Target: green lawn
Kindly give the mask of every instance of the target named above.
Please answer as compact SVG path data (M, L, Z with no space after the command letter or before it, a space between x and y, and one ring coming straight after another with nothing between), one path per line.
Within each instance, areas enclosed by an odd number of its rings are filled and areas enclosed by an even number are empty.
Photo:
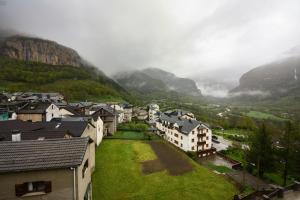
M232 172L233 170L225 166L217 165L215 165L210 163L206 165L207 167L220 173L225 173Z
M282 118L276 116L272 114L256 111L250 111L247 113L245 113L245 115L252 118L265 120L270 119L268 120L282 121L286 119Z
M148 139L147 136L145 136L144 132L134 131L118 131L116 132L115 132L113 136L109 136L109 138L127 139L134 140L141 140ZM155 135L157 134L152 134L154 135L151 135L151 139L159 139L159 136Z
M220 175L215 174L209 170L197 164L189 158L190 162L195 166L195 170L180 176L171 176L165 171L155 173L147 175L142 174L140 161L152 160L156 158L156 155L148 144L141 141L133 140L104 140L96 152L96 170L93 176L93 196L95 200L133 199L140 200L140 199L147 200L153 199L157 200L168 199L177 200L187 199L191 200L195 199L200 200L231 200L234 194L239 193L234 185Z

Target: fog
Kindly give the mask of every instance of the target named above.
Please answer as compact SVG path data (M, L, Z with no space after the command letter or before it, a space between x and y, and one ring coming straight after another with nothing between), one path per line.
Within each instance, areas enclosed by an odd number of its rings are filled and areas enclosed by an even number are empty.
M12 30L56 41L77 50L82 57L94 64L109 75L122 71L152 67L160 68L174 73L179 76L193 78L203 90L205 86L208 94L214 89L207 89L207 82L214 87L222 86L218 95L224 95L221 90L224 92L237 83L240 75L252 68L278 59L288 53L299 51L300 37L300 0L292 0L202 0L115 0L0 0L0 25L2 30Z

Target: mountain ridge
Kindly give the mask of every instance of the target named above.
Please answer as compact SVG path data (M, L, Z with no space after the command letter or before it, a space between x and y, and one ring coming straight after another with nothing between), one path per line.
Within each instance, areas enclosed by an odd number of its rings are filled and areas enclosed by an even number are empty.
M119 84L124 86L128 91L134 91L139 93L144 94L155 92L175 92L181 94L198 97L202 96L201 91L197 88L196 84L193 80L186 78L178 78L175 74L156 68L148 68L140 70L135 70L128 72L115 74L113 77Z

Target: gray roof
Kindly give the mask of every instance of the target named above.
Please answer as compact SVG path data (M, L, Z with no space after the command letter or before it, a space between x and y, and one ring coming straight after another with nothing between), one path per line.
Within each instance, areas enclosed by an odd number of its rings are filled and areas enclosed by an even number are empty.
M70 139L60 139L38 140L28 140L17 142L0 142L0 173L15 172L25 171L42 170L75 167L79 166L82 162L88 145L89 138L74 138Z
M37 139L38 137L53 138L60 138L64 137L65 133L67 133L74 137L81 137L89 122L85 121L61 121L57 122L53 121L49 122L29 122L17 120L11 120L7 121L0 121L0 140L6 141L11 140L11 136L14 131L18 131L22 133L22 139L33 140Z
M173 125L174 124L176 123L179 127L180 132L186 135L187 135L195 128L200 125L202 126L202 123L196 120L192 119L184 119L174 115L170 115L170 116L163 113L160 117L160 120L168 122Z

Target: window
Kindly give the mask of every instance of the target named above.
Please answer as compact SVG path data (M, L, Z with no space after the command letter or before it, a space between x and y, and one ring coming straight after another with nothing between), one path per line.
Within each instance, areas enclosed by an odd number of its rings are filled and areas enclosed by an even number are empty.
M194 150L194 146L190 149Z
M206 143L206 147L209 147L208 143L207 145Z
M174 140L175 144L179 145L178 144L178 141L176 140Z
M183 139L182 135L181 137L181 141Z
M12 141L14 142L21 141L21 133L16 133L18 134L12 134Z
M88 168L88 159L87 159L84 164L82 171L82 177L83 179Z
M47 181L37 181L35 182L26 182L22 184L16 184L15 187L15 192L17 197L20 197L30 193L47 193L51 192L52 188L51 186L51 182Z
M178 134L175 133L174 136L177 137L178 137Z
M209 140L209 137L207 135L206 140Z
M192 135L194 135L194 131L192 131Z
M192 142L194 142L194 139L192 139Z
M182 142L180 146L183 147L183 146Z

